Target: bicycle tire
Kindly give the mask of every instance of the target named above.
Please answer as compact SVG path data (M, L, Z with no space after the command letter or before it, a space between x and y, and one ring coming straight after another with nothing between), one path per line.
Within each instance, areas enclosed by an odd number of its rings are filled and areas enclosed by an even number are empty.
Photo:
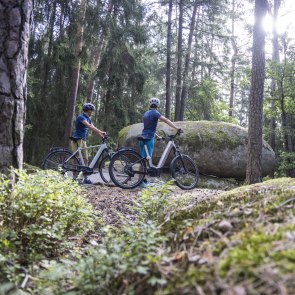
M175 184L182 189L187 190L194 189L197 185L199 177L199 172L197 167L195 163L189 156L185 155L179 155L174 158L171 163L171 174L175 181Z
M110 166L110 177L114 184L119 187L123 189L132 189L138 186L143 181L144 177L147 172L146 167L146 163L137 152L130 150L121 150L114 154L111 159Z
M79 159L75 156L73 156L65 165L64 163L72 154L71 152L64 150L57 150L48 154L44 160L42 165L44 170L53 170L57 171L66 176L72 179L76 179L80 171L77 167L81 164L80 163Z
M109 174L109 169L110 165L111 157L110 155L107 155L103 157L99 164L99 173L102 179L105 183L110 183L111 181L110 172Z

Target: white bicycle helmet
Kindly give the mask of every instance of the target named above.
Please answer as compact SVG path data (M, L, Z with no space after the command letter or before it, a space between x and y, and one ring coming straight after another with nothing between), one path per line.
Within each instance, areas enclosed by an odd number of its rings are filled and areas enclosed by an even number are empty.
M159 107L160 105L160 100L157 98L150 98L149 102L149 106L152 107Z
M91 103L85 103L83 106L83 111L94 110L95 108L93 104Z

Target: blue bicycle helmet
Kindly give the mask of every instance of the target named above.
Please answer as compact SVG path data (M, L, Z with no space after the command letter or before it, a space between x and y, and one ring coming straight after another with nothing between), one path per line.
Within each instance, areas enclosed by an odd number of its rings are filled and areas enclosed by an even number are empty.
M83 111L94 110L95 108L93 104L91 103L85 103L83 106Z

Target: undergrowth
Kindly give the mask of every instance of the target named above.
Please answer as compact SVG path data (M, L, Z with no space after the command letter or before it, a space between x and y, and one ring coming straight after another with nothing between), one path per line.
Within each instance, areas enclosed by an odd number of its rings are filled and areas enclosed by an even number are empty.
M254 185L246 186L208 198L200 198L193 195L174 196L169 183L160 188L145 190L135 201L132 209L136 214L136 220L131 221L121 216L122 222L120 227L106 226L101 229L102 234L99 240L93 240L82 247L73 247L55 257L48 257L34 266L34 279L29 282L26 290L33 294L69 294L73 295L102 294L256 294L294 294L295 286L294 280L295 274L295 232L294 205L295 179L283 178ZM62 234L74 232L65 230ZM64 235L64 241L70 235Z
M28 272L32 271L34 264L43 259L55 257L67 249L72 247L69 242L69 238L76 235L81 236L86 232L92 230L94 226L93 210L90 204L88 204L78 185L70 180L53 171L45 171L37 170L33 173L28 173L24 171L13 170L12 173L15 177L9 178L3 175L0 176L0 224L1 228L0 235L0 282L4 282L8 281L15 284L20 284ZM12 178L17 180L12 182Z

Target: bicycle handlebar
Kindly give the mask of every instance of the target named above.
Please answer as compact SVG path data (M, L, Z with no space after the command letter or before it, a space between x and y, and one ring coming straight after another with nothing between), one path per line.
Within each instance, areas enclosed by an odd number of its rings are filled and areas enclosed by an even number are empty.
M182 129L180 129L182 128L178 129L176 133L171 135L169 135L166 137L162 137L158 136L157 140L167 140L165 139L169 138L169 140L173 140L174 138L178 136L182 133L184 133Z
M108 134L106 134L106 135L102 137L102 141L105 142L110 138Z

